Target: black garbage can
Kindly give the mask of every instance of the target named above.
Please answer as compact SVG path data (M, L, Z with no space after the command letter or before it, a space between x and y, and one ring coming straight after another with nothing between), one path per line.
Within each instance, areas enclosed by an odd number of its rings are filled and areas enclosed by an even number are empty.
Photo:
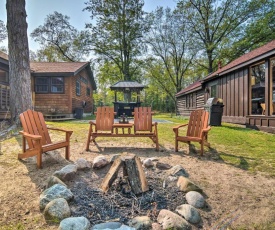
M82 119L83 117L83 108L76 108L75 111L75 118L78 119Z
M209 112L209 125L216 126L221 126L222 116L223 112L223 108L224 106L221 98L209 98L206 103L204 109Z

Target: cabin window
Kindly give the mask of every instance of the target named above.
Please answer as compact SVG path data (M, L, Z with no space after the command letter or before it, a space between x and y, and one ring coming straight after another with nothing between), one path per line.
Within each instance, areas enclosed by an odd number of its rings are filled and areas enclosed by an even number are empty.
M52 77L51 80L51 92L54 93L63 93L64 91L64 81L63 77Z
M81 95L81 85L79 81L76 81L76 95L79 96Z
M62 77L36 77L35 80L35 92L38 93L64 93L64 78Z
M87 87L86 90L86 96L89 96L90 98L91 92L91 91L89 87Z
M196 93L194 93L187 95L186 98L186 108L196 108Z
M266 108L265 101L265 65L266 64L263 63L252 66L250 69L250 75L251 95L251 113L257 115L264 115L265 113L265 106Z
M217 84L210 86L210 96L211 98L216 97L217 97Z

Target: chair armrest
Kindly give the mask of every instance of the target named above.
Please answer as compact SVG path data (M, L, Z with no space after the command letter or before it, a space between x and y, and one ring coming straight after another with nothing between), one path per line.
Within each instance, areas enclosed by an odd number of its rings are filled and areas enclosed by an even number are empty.
M211 128L209 125L207 128L202 130L203 133L207 133Z
M29 138L34 140L38 140L43 138L39 135L33 135L26 132L20 131L19 133L25 137L25 138Z
M91 125L95 125L96 127L96 123L92 121L89 121L90 126Z
M59 128L48 128L48 130L62 131L63 132L69 133L73 133L73 131L61 129Z
M175 132L177 130L182 127L184 127L188 125L188 122L187 124L183 124L173 127L173 131Z

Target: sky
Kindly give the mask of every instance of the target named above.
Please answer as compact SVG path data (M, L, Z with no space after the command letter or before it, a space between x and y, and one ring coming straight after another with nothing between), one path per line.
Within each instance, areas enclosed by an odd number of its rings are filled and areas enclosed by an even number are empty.
M82 11L85 7L85 3L88 0L26 0L26 6L28 29L28 35L36 28L44 24L44 21L47 15L51 14L55 11L61 13L70 17L69 23L79 30L83 30L85 28L85 24L91 21L90 17L90 13L87 11ZM144 11L149 12L155 10L159 6L174 8L176 5L176 0L145 0ZM6 17L7 19L6 10L6 0L0 0L0 18L6 25ZM39 48L39 44L35 42L29 37L29 49L34 51ZM0 44L0 46L7 46L7 40Z

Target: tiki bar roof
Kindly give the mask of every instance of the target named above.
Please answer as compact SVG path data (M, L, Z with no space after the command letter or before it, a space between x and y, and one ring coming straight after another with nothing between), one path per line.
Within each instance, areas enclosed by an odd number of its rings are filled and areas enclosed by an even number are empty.
M133 81L120 81L116 83L110 87L111 90L120 91L139 91L145 88L145 86L137 82Z

